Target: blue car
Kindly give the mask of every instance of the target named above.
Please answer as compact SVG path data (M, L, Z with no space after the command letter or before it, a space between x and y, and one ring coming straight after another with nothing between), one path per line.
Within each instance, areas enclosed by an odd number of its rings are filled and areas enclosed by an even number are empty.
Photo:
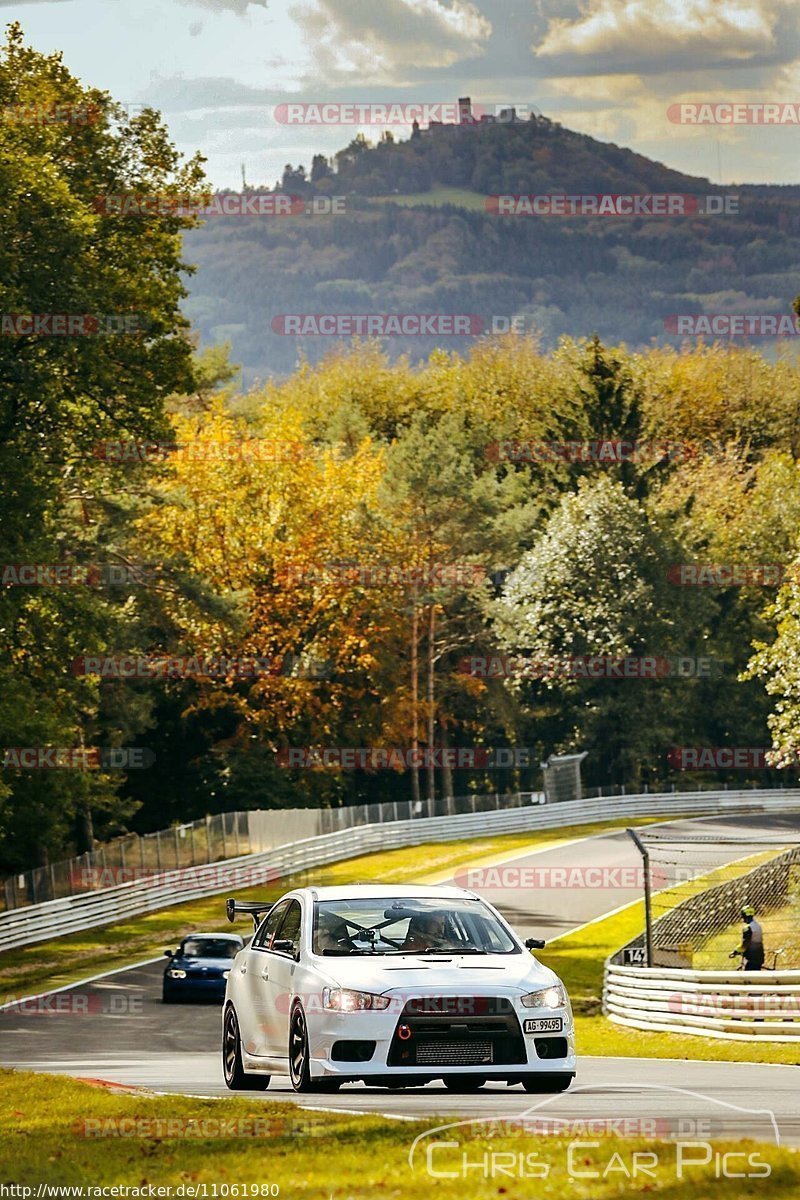
M176 951L166 950L165 954L169 960L164 972L163 980L162 999L164 1003L172 1003L177 1001L206 999L220 1002L224 999L227 979L234 959L245 943L240 936L226 933L215 934L192 934L183 939Z

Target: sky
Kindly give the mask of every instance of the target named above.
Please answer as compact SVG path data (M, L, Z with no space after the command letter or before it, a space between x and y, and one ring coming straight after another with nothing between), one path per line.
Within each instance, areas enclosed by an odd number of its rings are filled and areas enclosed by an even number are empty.
M628 147L675 168L722 183L800 183L799 125L686 125L667 118L670 104L694 102L800 103L800 0L249 0L0 0L2 21L20 20L28 42L40 51L62 50L67 67L85 83L108 90L121 103L159 107L178 148L188 155L200 149L213 187L240 187L243 163L248 185L274 185L286 164L310 166L313 153L334 154L361 129L374 140L381 129L355 125L328 127L282 124L275 116L275 107L286 101L448 102L464 94L488 108L505 104L526 105L572 129ZM410 130L397 125L393 135L404 138Z

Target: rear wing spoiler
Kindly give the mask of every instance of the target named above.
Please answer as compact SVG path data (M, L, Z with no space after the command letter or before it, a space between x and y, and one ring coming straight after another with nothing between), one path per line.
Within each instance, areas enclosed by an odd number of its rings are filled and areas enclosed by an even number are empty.
M228 921L233 923L237 915L244 914L251 915L255 930L258 926L262 916L269 912L274 905L274 901L252 902L238 902L233 898L227 898L226 903L226 913Z

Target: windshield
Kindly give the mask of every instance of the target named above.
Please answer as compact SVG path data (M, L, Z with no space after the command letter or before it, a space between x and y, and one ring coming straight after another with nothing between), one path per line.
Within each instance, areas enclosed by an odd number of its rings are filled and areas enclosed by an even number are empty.
M386 955L450 953L473 954L498 954L521 953L521 947L508 933L493 914L481 901L452 899L395 899L387 898L321 901L315 905L313 940L313 953L324 955L346 956L362 954Z
M180 953L185 958L200 958L233 959L241 948L239 943L228 939L202 938L187 939L182 945Z

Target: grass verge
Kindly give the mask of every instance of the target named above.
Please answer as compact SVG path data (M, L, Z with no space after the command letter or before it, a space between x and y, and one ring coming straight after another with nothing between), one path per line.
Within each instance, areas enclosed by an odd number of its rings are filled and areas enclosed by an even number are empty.
M172 1195L221 1196L243 1197L276 1194L283 1200L349 1200L356 1196L429 1200L433 1188L441 1200L497 1198L498 1193L605 1200L628 1190L672 1200L702 1200L725 1193L729 1180L719 1176L719 1157L677 1173L677 1144L643 1139L600 1138L574 1134L571 1153L569 1137L534 1136L503 1128L502 1122L444 1130L423 1141L410 1164L409 1153L414 1138L452 1120L431 1115L421 1122L392 1122L379 1115L366 1117L299 1110L291 1104L235 1098L215 1100L173 1096L119 1095L66 1078L0 1071L0 1179L34 1189L39 1185L184 1189ZM751 1164L742 1163L742 1143L713 1143L716 1151L737 1150L736 1171L758 1171L759 1178L737 1178L735 1195L776 1200L800 1193L800 1160L794 1150L750 1142ZM650 1174L631 1179L634 1153L647 1154ZM433 1174L426 1169L426 1148L435 1137L440 1141L430 1159ZM535 1098L520 1093L520 1113Z

